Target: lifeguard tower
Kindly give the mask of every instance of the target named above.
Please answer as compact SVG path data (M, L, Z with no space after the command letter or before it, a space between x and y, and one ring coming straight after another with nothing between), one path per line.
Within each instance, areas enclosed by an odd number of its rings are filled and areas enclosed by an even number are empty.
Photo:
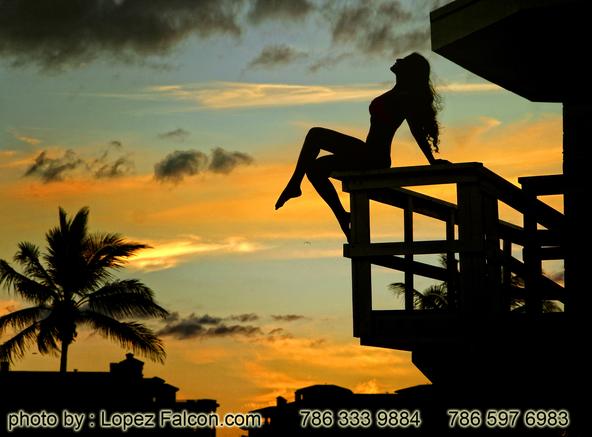
M337 175L349 195L352 214L352 241L344 246L344 256L352 259L353 331L363 345L411 351L414 364L436 385L462 390L476 390L508 395L499 399L533 399L561 406L584 373L583 328L592 308L585 276L588 249L587 216L583 208L589 196L584 174L591 171L592 113L589 72L582 59L589 51L589 38L582 38L592 8L587 2L566 0L457 0L431 12L432 50L470 71L532 101L563 103L563 174L523 176L518 187L476 162L412 167ZM373 309L371 272L373 264L404 272L405 306L400 310ZM402 241L373 243L369 213L372 201L403 210L404 231ZM417 275L448 283L448 309L437 311L420 311L414 307L414 285ZM432 241L414 240L414 219L420 214L443 222L443 238ZM413 187L435 184L454 184L457 202L449 202L417 192ZM564 260L565 278L563 285L544 276L542 265L544 260ZM443 267L419 261L417 255L446 254L447 265ZM519 225L500 220L500 205L513 209L521 218ZM555 209L538 197L546 195L564 195L563 212ZM545 300L560 302L563 312L545 313L542 308ZM525 311L510 311L513 299L525 300ZM516 276L523 278L524 287L516 286Z

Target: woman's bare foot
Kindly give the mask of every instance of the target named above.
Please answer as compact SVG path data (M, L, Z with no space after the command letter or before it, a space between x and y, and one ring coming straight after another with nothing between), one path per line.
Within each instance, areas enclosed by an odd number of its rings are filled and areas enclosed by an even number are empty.
M345 235L348 242L350 242L351 234L351 213L345 213L342 217L338 219L341 228Z
M282 207L288 200L301 196L302 193L300 188L297 186L292 186L288 184L281 194L276 202L275 207L276 210Z

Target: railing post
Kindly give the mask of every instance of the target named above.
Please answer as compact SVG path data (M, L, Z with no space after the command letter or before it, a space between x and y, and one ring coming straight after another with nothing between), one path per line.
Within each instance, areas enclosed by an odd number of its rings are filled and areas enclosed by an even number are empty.
M458 310L458 285L457 281L458 277L458 268L454 252L447 252L446 256L447 282L447 295L449 310ZM455 241L455 215L452 211L446 222L446 240L450 245Z
M526 312L530 314L537 314L542 312L542 301L538 295L540 291L538 285L539 279L542 275L542 264L537 236L537 221L534 212L534 207L528 204L524 211L523 220L523 224L525 235L525 242L523 250L523 257L525 270L524 279L526 302ZM536 194L527 185L522 188L527 194L536 198Z
M477 317L487 312L485 296L484 295L486 287L485 281L486 271L485 255L483 250L461 251L459 255L460 260L459 309L462 314ZM478 247L484 243L484 230L482 217L483 205L479 184L472 182L457 184L458 212L459 238L460 244L474 248Z
M354 337L360 337L370 332L372 304L371 263L369 259L365 257L352 258L352 300L353 322L353 333ZM351 191L350 198L351 220L351 231L350 244L370 244L370 224L369 201L368 195L366 191L359 190Z
M511 267L512 249L512 242L508 239L504 239L503 242L502 257L503 255L502 266L502 311L509 311L511 307L512 281Z
M412 268L412 264L414 259L412 252L405 255L406 269L404 273L405 289L405 311L414 311L414 276ZM408 251L412 247L413 241L413 202L411 198L408 198L406 206L404 209L404 241L408 246Z
M482 214L484 225L485 247L484 247L486 263L486 276L485 287L486 299L490 313L495 314L499 314L503 309L503 297L502 275L500 251L500 243L498 226L499 220L498 203L496 198L490 195L482 193L483 210Z

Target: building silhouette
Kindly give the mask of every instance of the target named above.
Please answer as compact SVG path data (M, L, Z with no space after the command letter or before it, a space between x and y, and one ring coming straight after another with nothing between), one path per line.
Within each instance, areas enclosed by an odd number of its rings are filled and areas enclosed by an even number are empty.
M195 413L214 413L218 406L216 400L208 399L178 401L175 396L179 389L167 383L159 377L144 377L143 372L144 363L128 353L122 362L111 363L109 372L74 371L70 372L34 371L11 371L7 362L2 363L0 371L0 429L7 429L7 414L22 410L28 412L51 411L61 416L64 410L73 412L84 413L87 419L82 434L120 434L119 429L102 427L98 421L101 409L105 411L106 415L114 412L158 412L165 409L177 412L184 410ZM198 430L188 427L171 428L157 425L151 429L130 428L126 433L145 433L166 435L180 433L191 433L192 435L215 436L215 428ZM32 433L63 435L67 431L60 426L53 430L48 428L28 429L16 429L11 433L25 435ZM88 426L92 421L94 426Z

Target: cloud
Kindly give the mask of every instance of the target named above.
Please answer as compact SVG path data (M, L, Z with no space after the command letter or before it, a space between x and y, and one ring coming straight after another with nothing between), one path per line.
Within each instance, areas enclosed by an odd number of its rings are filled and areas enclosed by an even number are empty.
M251 322L259 320L259 316L257 314L253 313L245 313L247 314L232 315L227 318L228 320L237 321L243 323L247 322Z
M184 318L179 317L179 313L173 313L172 317L168 317L165 321L165 326L157 332L157 335L168 336L172 336L178 339L184 339L233 336L244 336L249 337L263 334L262 330L257 326L247 325L229 324L225 323L223 318L208 316L210 315L199 316L192 313L188 316Z
M495 84L483 82L484 83L451 83L439 85L436 87L438 92L451 93L458 93L481 92L492 92L503 91L503 88Z
M306 53L297 50L285 44L278 44L274 45L265 46L260 53L248 65L249 67L254 68L266 68L264 69L272 68L289 64L300 58L306 57Z
M292 314L288 314L284 315L273 315L271 316L274 321L290 322L298 320L305 319L306 317L302 315Z
M265 246L240 238L233 237L218 241L205 241L198 237L194 236L189 236L169 241L147 241L151 248L141 251L130 259L130 266L141 270L150 271L156 271L174 267L187 260L199 255L204 255L224 253L234 253L238 254L251 253L265 249Z
M230 152L218 147L213 150L208 168L209 171L216 173L228 174L238 166L243 165L248 165L252 164L254 160L250 155L240 152Z
M114 148L118 149L122 148L123 145L121 141L117 140L113 140L109 142L109 145Z
M28 168L24 175L25 176L38 176L46 183L58 181L62 181L66 175L79 168L85 165L85 163L74 151L69 149L64 152L63 156L56 158L49 158L46 151L42 151L35 159L34 163Z
M156 180L177 183L181 182L186 176L192 176L198 174L207 168L208 156L202 152L195 150L189 150L185 151L175 151L169 154L162 160L154 165L154 176Z
M347 59L353 56L353 52L344 52L342 53L334 54L330 54L320 58L315 61L308 66L308 70L312 73L315 73L320 70L333 67L337 65Z
M346 101L368 100L383 92L385 87L380 84L357 85L349 86L311 85L301 85L274 83L215 82L180 85L170 85L151 87L147 91L153 98L157 98L196 103L202 107L212 109L225 109L263 107L290 106L328 103ZM125 98L131 98L146 99L146 93L137 94L137 98L126 94Z
M207 170L214 173L227 174L231 172L238 166L251 164L254 160L250 155L237 151L231 152L219 147L212 150L211 157L200 151L195 150L179 151L174 151L166 156L154 166L154 176L157 181L179 183L186 177L196 175Z
M120 177L131 173L134 169L134 165L132 161L127 157L119 157L115 161L102 164L94 173L95 178L101 179L102 178L111 178Z
M31 145L37 145L43 142L39 139L31 136L26 135L14 134L14 136L17 140L25 143Z
M237 109L308 105L313 104L329 104L337 102L354 101L369 101L378 95L384 93L390 84L378 83L343 85L309 85L278 83L260 83L213 81L209 82L153 86L140 91L120 94L102 93L88 94L93 97L137 100L146 101L173 101L186 104L169 110L175 112L189 112L204 109ZM438 86L438 90L446 93L489 92L502 90L497 85L485 83L452 83ZM324 68L320 59L320 66L310 65L309 68ZM350 57L350 53L345 53L343 58ZM339 58L334 61L339 63Z
M78 67L101 57L107 57L126 62L138 62L149 56L161 56L167 54L182 41L192 35L204 38L219 34L237 37L242 33L236 17L242 6L242 2L231 0L152 0L148 2L143 0L55 0L48 2L33 0L1 1L2 12L0 16L0 56L11 60L14 66L35 65L44 70L60 70Z
M246 18L251 22L257 24L267 20L274 20L291 21L304 19L308 14L314 10L314 7L310 1L306 0L255 0Z
M389 56L404 54L409 51L422 50L429 48L429 24L426 19L423 23L417 23L412 12L403 7L400 1L383 1L381 2L362 2L355 4L341 4L337 7L330 3L326 10L325 15L331 24L331 34L333 43L339 45L344 44L353 46L359 54L366 56L370 55Z
M177 128L177 129L167 132L158 135L159 138L165 140L170 140L182 142L187 139L187 138L190 134L191 133L181 128Z
M134 164L129 155L118 157L114 159L110 158L109 150L105 150L99 158L85 158L80 156L73 150L69 149L63 152L62 156L50 157L45 150L39 153L33 162L24 173L24 177L38 177L45 183L62 181L69 177L77 176L84 177L89 174L96 179L114 178L124 176L133 172L134 168ZM121 147L121 142L115 142L120 145L115 147ZM115 146L113 140L110 145Z

